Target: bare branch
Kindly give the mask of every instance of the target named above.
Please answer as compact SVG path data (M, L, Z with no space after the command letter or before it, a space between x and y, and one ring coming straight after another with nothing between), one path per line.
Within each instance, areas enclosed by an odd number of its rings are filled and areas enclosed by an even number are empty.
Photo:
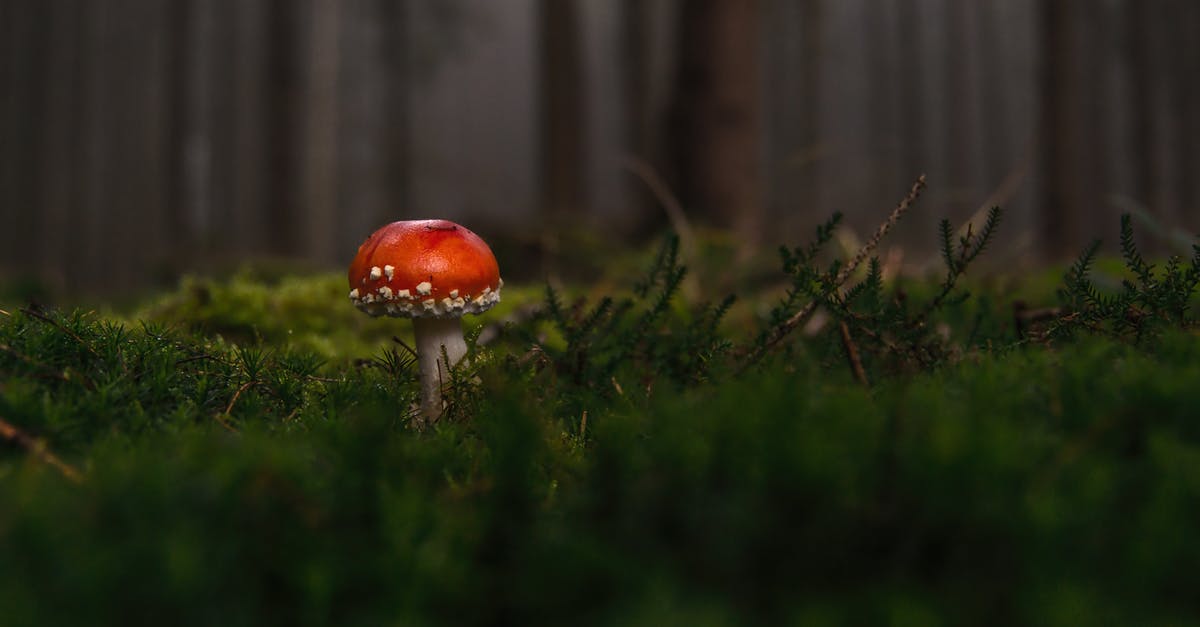
M41 461L55 468L65 477L75 483L80 483L84 480L82 473L73 466L63 461L50 451L44 440L37 439L0 417L0 437L13 442L24 448Z
M874 234L836 276L833 283L836 288L842 286L848 278L877 247L882 238L889 232L918 199L926 184L926 178L923 173L913 184L907 195L897 206L885 221L881 223ZM775 328L764 343L750 354L742 367L742 371L756 363L813 312L819 303L814 299Z

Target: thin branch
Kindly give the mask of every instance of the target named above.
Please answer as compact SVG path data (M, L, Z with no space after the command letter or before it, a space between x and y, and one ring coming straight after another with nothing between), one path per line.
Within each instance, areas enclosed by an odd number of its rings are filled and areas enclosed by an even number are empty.
M693 230L681 203L671 190L667 184L657 173L651 165L644 160L635 156L629 155L621 160L624 167L642 181L648 188L665 211L674 229L679 235L684 248L689 253L694 253L696 240Z
M835 284L840 286L877 247L882 239L898 222L917 200L926 185L926 177L923 173L913 184L906 196L891 213L886 221L880 224L873 236L858 252L849 264L844 267L835 278Z
M177 360L174 364L177 367L194 361L207 360L212 360L220 363L220 360L213 356L208 354L203 353L201 354L195 355Z
M95 390L95 383L84 373L77 370L67 369L60 371L46 364L37 361L32 358L25 355L6 344L0 344L0 350L11 355L30 366L44 371L40 378L47 378L68 383L79 383L89 390ZM79 375L79 381L74 381L67 374L73 371Z
M923 173L914 183L905 198L901 201L884 222L880 224L873 236L867 241L850 262L845 265L836 276L833 282L835 288L840 287L877 246L882 239L914 204L926 185L926 177ZM765 354L771 350L813 312L819 303L814 299L775 328L761 347L751 352L741 370L743 371L759 361Z
M77 334L56 321L36 311L29 307L26 307L19 310L23 313L38 319L57 328L61 331L75 340L96 358L100 357L93 347Z
M232 410L242 394L252 387L260 383L258 380L251 380L244 383L237 389L223 412L214 416L218 423L227 430L233 433L238 433L238 430L229 423L228 418L230 418Z
M976 211L956 230L957 234L961 236L971 224L984 218L993 207L1008 205L1013 196L1019 191L1028 173L1033 159L1034 139L1030 138L1026 144L1020 159L1010 170L1005 177L980 205Z
M69 383L72 381L62 373L55 369L45 364L36 361L13 348L5 344L0 343L0 351L7 353L27 365L45 371L49 377L53 378L60 381Z
M846 351L851 370L856 380L865 387L869 387L869 383L856 345L853 340L848 326L844 321L840 321L840 328L843 345Z
M229 416L234 406L242 394L250 388L258 384L259 380L250 380L241 385L235 392L235 393L228 404L223 413L225 416Z
M81 483L83 479L82 473L73 466L63 461L50 451L44 440L37 439L0 417L0 436L21 446L44 463L52 466L68 479L76 483Z
M681 203L668 185L649 163L639 157L628 155L622 159L624 167L642 181L652 193L667 215L673 229L679 237L686 265L695 267L698 253L697 241L694 231ZM685 296L690 300L695 300L699 294L698 277L693 273L684 277Z
M543 315L543 307L538 304L527 304L519 307L504 317L488 324L481 330L476 340L476 346L486 346L500 337L508 325L522 324Z
M393 336L392 339L394 342L402 346L414 359L418 358L417 352L414 348L397 336Z

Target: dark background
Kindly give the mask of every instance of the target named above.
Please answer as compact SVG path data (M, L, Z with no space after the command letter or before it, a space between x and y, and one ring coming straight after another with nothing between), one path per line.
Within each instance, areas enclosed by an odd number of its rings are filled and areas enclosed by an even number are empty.
M833 210L846 212L851 232L863 237L924 171L931 189L896 240L914 264L929 256L935 220L946 215L960 225L994 203L1009 209L998 264L1029 263L1070 257L1096 235L1115 239L1116 214L1133 211L1165 251L1200 228L1200 2L1183 0L0 0L0 281L28 282L53 295L109 295L166 283L182 272L211 271L252 259L284 260L300 269L341 269L370 230L394 219L444 217L465 222L504 250L505 275L533 276L581 231L630 247L673 223L726 230L750 253L803 237ZM666 212L649 189L677 194L682 210Z

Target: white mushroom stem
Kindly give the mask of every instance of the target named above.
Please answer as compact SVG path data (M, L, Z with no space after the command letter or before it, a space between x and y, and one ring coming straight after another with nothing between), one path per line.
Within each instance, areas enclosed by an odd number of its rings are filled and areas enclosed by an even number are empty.
M437 421L441 416L443 407L442 386L449 378L449 370L466 356L467 348L462 331L461 320L456 317L449 318L419 317L413 320L421 389L420 413L419 418L423 425ZM448 362L443 360L443 349Z

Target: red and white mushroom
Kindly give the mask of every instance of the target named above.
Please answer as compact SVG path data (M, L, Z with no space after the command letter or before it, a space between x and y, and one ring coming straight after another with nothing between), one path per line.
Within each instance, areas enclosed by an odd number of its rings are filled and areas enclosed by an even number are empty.
M437 421L442 411L441 383L449 369L460 361L467 352L460 320L465 313L482 313L499 302L502 282L494 254L481 238L465 227L446 220L396 221L379 229L364 241L349 268L350 298L359 309L370 315L412 318L421 383L420 421ZM448 364L442 359L444 349Z

